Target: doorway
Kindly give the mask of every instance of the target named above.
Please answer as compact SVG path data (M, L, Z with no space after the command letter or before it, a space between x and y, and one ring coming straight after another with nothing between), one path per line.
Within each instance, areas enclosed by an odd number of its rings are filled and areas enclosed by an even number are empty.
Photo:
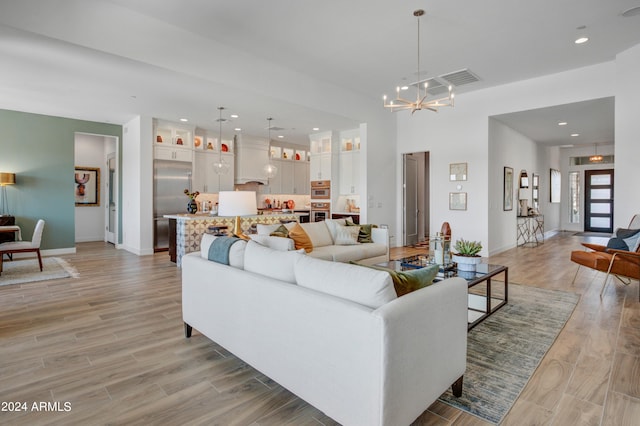
M115 245L116 241L115 234L117 213L116 192L117 187L116 182L117 177L116 172L116 164L115 153L112 153L107 156L107 178L106 187L107 197L105 205L106 209L106 218L105 216L106 226L105 239L107 242Z
M585 170L585 223L584 230L592 232L613 233L613 204L614 182L614 169L606 169L604 170Z
M414 246L428 241L429 231L429 152L416 152L403 154L403 246Z

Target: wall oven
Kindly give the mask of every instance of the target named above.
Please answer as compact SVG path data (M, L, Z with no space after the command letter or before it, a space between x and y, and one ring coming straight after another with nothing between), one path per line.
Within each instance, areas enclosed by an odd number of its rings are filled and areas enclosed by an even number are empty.
M320 199L331 199L330 186L330 181L324 180L326 181L311 181L311 200Z
M330 203L326 202L311 202L310 207L310 222L319 222L330 218Z

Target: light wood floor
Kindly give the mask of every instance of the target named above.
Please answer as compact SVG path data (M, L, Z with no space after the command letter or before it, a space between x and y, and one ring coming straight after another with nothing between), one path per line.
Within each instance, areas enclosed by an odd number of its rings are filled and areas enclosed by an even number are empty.
M0 403L27 402L27 412L0 411L0 425L64 424L68 425L124 424L331 425L335 422L195 331L192 339L184 339L180 302L180 273L164 252L141 258L103 243L79 243L76 255L63 256L79 270L80 278L0 287ZM599 297L601 275L592 282L593 272L581 271L574 287L570 284L577 267L569 261L569 252L587 239L560 233L537 248L514 248L489 260L509 266L510 282L576 292L582 296L575 312L505 420L507 425L637 425L640 418L640 307L637 282L630 287L610 285L602 301ZM414 424L419 425L485 425L475 417L435 402ZM60 402L59 411L33 411L33 402ZM401 257L414 249L393 249L393 257ZM71 404L70 411L65 411L65 401Z

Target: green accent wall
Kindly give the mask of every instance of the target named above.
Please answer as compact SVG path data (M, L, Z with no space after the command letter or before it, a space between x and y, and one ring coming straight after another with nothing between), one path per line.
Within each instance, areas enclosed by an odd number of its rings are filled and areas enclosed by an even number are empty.
M46 220L41 249L59 249L75 247L74 153L74 139L77 132L118 137L119 152L122 153L122 126L118 125L27 113L0 109L0 172L12 172L16 174L16 185L7 186L7 195L10 214L16 217L16 224L22 228L23 239L29 240L38 219ZM122 158L118 158L119 166ZM117 241L121 241L120 234Z

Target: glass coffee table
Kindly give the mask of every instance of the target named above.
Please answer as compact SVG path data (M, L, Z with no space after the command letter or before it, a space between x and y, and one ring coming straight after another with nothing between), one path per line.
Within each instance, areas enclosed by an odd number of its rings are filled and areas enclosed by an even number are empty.
M458 271L453 264L440 269L434 281L439 281L453 277L461 277L467 281L469 291L468 312L468 329L470 330L489 316L508 303L508 267L499 265L479 263L475 272ZM426 256L417 255L383 263L378 265L399 271L422 268L430 265ZM492 288L492 279L502 273L504 278L500 283L498 288Z

